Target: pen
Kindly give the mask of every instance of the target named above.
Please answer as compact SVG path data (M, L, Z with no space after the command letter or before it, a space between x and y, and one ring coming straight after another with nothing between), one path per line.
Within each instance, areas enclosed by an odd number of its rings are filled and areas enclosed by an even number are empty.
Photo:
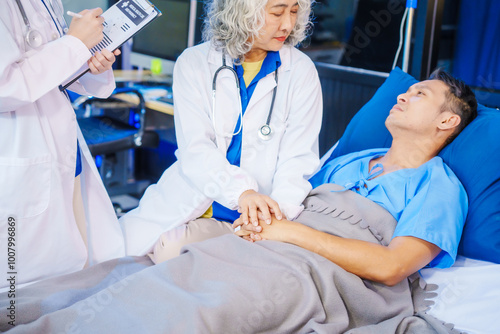
M66 14L70 16L78 18L82 18L83 16L81 14L75 13L71 11L67 11L67 13Z

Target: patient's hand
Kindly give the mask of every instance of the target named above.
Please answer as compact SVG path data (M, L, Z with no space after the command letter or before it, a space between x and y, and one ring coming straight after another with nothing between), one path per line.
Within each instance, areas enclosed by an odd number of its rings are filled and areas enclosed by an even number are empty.
M239 206L240 218L244 224L252 223L255 227L259 225L259 211L262 215L262 219L268 224L271 224L271 214L274 214L278 219L282 219L282 214L277 202L270 198L269 196L263 195L253 190L247 190L241 194L238 202Z
M271 220L271 224L267 224L263 219L259 219L259 225L255 226L251 224L244 224L241 220L241 218L235 221L233 225L235 228L241 225L241 229L234 233L237 235L251 242L265 240L272 240L284 242L290 242L294 227L302 224L284 219L279 220L272 214Z
M252 237L255 232L261 232L263 228L259 225L255 226L252 224L246 224L244 223L242 218L240 216L233 224L233 229L241 228L234 233L239 236L248 241L254 242L253 241Z
M271 224L264 224L264 222L260 220L259 222L262 229L261 232L254 233L250 234L250 238L254 241L267 240L271 240L285 242L290 242L296 227L301 224L296 222L290 221L285 219L279 220L272 216L272 220Z

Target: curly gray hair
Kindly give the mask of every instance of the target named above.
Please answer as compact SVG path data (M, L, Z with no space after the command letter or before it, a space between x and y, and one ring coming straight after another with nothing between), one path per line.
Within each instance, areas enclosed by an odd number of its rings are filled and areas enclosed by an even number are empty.
M265 9L266 5L269 0L207 0L205 4L205 17L203 27L203 41L210 41L215 45L217 49L228 54L234 59L244 60L244 55L250 51L252 47L252 40L259 35L259 32L265 24ZM306 38L312 29L311 14L311 8L315 0L297 0L299 9L298 10L296 23L285 43L294 46L298 44Z

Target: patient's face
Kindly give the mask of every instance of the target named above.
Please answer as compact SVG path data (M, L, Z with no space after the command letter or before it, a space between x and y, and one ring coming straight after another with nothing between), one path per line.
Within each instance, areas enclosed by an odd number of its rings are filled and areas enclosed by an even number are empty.
M426 80L413 85L409 88L407 92L398 96L397 101L386 120L386 125L390 132L401 130L412 133L426 135L436 131L436 127L441 120L442 116L442 107L446 100L446 94L449 90L448 86L440 80Z

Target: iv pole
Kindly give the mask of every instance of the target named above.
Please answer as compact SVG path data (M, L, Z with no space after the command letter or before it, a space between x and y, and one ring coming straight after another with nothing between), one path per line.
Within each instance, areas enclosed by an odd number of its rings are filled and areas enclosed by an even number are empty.
M406 25L406 31L404 48L403 57L402 70L408 74L408 70L410 53L411 40L413 24L413 19L415 10L417 7L417 0L407 0L406 7L409 8L408 17Z

